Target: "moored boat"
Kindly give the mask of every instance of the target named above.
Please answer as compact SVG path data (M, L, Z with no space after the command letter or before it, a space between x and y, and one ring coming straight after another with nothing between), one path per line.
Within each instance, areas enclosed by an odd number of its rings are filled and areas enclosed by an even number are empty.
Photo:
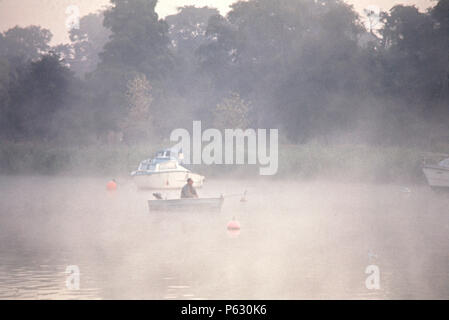
M424 165L422 169L428 182L429 186L433 189L449 190L449 157L435 164L428 164Z
M180 158L172 150L169 149L158 152L153 159L146 159L141 162L137 170L132 172L131 175L135 183L139 189L176 189L181 188L185 185L188 178L192 179L195 187L200 187L204 184L205 177L201 175L192 172L180 164Z

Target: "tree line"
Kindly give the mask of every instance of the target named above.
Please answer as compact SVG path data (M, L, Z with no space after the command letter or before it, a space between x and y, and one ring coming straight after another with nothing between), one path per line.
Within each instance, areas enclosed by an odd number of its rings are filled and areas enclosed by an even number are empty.
M51 46L51 32L38 26L14 27L0 34L0 136L2 140L15 142L28 141L75 145L99 143L135 143L167 138L173 128L190 128L193 120L201 120L204 127L233 128L278 128L283 141L290 143L325 142L359 142L382 145L404 145L425 146L438 139L449 139L449 0L440 0L424 13L413 6L399 5L376 16L378 26L366 26L353 7L340 0L254 0L235 2L225 17L214 8L180 7L177 13L161 19L155 11L157 0L111 0L110 6L103 11L82 17L79 28L70 30L71 44Z

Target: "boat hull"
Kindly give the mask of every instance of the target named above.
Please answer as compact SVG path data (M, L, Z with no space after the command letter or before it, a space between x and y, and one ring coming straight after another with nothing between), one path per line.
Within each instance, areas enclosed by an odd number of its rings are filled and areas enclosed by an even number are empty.
M424 166L423 169L424 174L430 187L434 189L444 189L449 188L449 168L438 166Z
M194 182L194 187L200 187L204 184L205 177L201 175L189 172L180 171L178 172L160 172L144 174L138 174L133 176L133 180L139 189L177 189L181 188L185 185L188 178L191 178Z
M187 199L180 199L158 200L148 200L149 209L150 213L152 212L175 211L200 211L215 212L220 211L224 200L224 198L189 198Z

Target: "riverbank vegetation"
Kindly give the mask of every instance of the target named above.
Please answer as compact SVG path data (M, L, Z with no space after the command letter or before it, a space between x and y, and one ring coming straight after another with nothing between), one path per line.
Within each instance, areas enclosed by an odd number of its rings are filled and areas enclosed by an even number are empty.
M71 44L51 46L51 32L38 26L15 27L0 34L0 172L8 174L33 173L49 174L71 172L124 175L162 146L167 146L169 134L174 128L191 128L192 120L202 120L203 127L260 128L278 128L282 143L280 153L279 176L310 178L319 175L346 174L351 170L356 177L369 176L374 180L394 181L399 177L410 179L419 175L416 169L425 152L449 152L446 147L449 139L449 0L438 0L426 13L407 5L397 5L387 12L366 12L371 24L363 24L364 18L351 6L340 0L254 0L235 2L225 17L213 8L183 7L175 14L162 18L155 13L156 0L111 1L110 6L100 12L81 17L79 28L70 30ZM212 174L236 170L251 173L249 168L202 168Z
M343 181L377 183L407 183L420 184L425 182L420 168L424 159L439 159L443 154L422 151L417 149L396 147L377 147L364 144L356 145L326 145L313 142L306 144L283 144L279 146L279 166L278 173L272 177L259 177L259 165L192 165L188 167L211 178L251 178L274 179L288 179L301 181L326 178ZM48 175L63 174L68 175L121 177L126 178L130 172L136 169L140 161L149 157L165 146L163 141L161 144L122 145L93 145L77 147L56 147L52 144L12 143L2 143L0 149L0 174L4 175L17 174L33 174Z

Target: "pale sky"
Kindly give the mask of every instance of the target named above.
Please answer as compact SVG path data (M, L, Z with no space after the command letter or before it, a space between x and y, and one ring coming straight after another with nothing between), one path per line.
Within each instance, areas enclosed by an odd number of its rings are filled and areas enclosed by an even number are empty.
M30 25L39 25L45 28L50 29L53 34L53 39L52 44L56 44L69 41L67 31L66 22L71 12L66 12L67 8L73 5L79 8L79 14L82 16L100 9L109 3L109 0L0 0L0 32L8 29L17 25L24 27ZM229 5L235 2L235 0L159 0L156 10L162 18L169 14L176 13L176 8L180 6L189 5L194 5L198 7L207 6L214 7L220 10L221 14L226 14L229 9ZM383 10L388 10L396 4L415 5L422 11L434 4L436 0L345 0L352 5L360 12L365 8L374 5L379 7Z

